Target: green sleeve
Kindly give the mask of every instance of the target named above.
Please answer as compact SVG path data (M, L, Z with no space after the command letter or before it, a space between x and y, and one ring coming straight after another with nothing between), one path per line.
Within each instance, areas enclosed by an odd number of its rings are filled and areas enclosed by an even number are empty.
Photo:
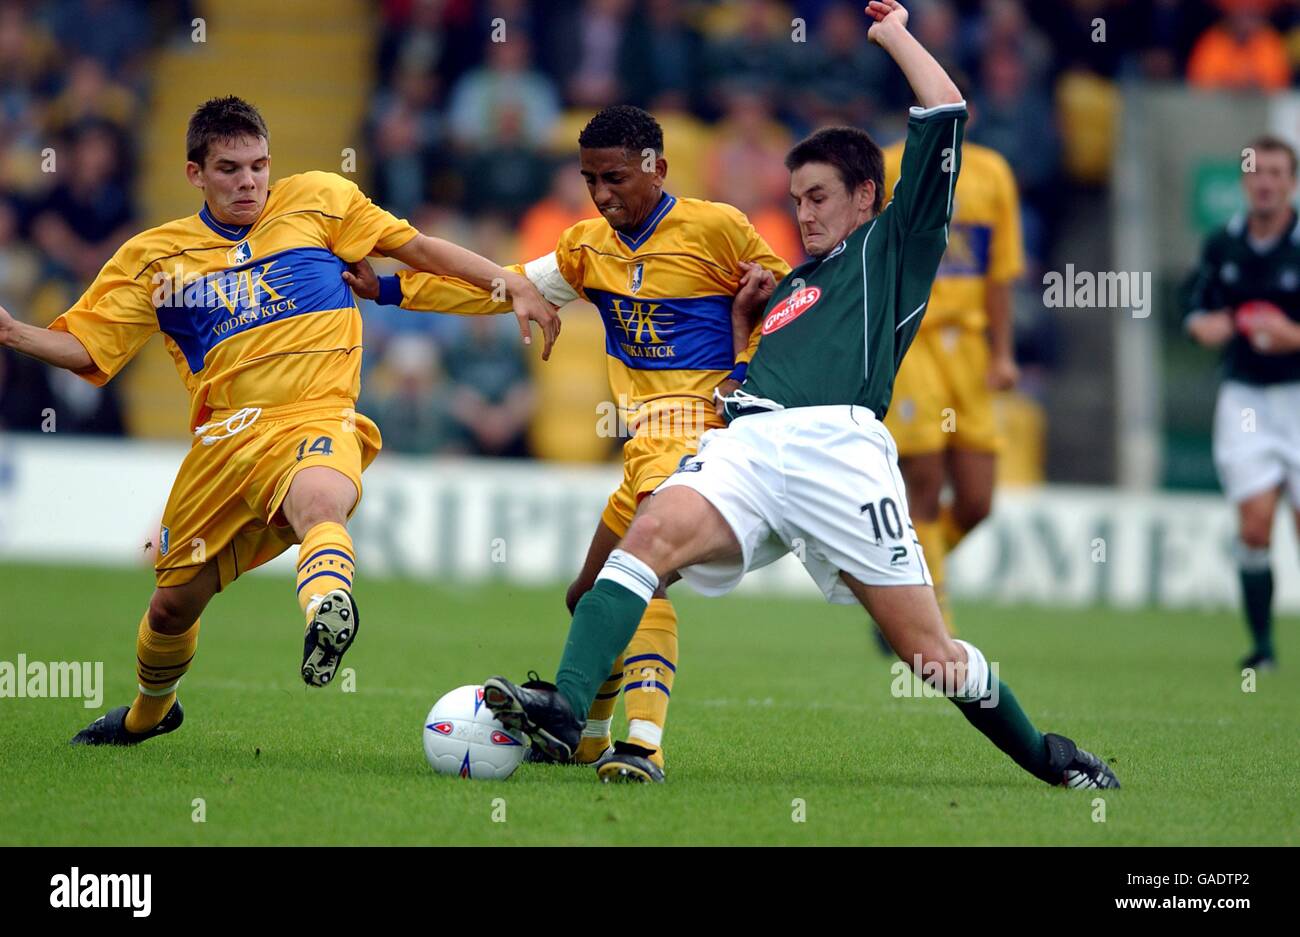
M1199 313L1220 309L1226 305L1218 279L1220 263L1218 248L1219 237L1211 237L1206 241L1198 264L1187 285L1184 313L1186 319Z
M910 111L906 141L901 161L900 174L887 209L896 230L905 235L947 226L952 213L954 190L960 166L961 147L967 115L965 102L924 109L915 106Z

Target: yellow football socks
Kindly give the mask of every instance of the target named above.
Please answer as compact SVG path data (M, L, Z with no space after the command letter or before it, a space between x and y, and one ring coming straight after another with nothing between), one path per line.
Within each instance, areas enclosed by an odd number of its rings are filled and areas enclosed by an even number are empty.
M174 635L162 633L151 629L147 611L140 622L137 641L137 668L138 694L125 719L125 726L128 732L141 733L150 730L160 722L171 708L176 698L176 691L180 678L187 672L196 651L200 624L197 620L186 632Z
M951 553L968 532L964 530L956 523L951 506L946 505L941 507L938 520L942 534L946 552Z
M593 764L611 745L611 723L623 681L623 657L619 656L611 668L611 673L600 687L589 711L578 749L573 759L581 764Z
M947 630L952 635L956 634L946 590L945 576L946 556L948 552L942 516L939 520L924 521L913 518L913 525L924 554L932 578L934 591Z
M662 742L667 710L677 664L678 647L677 614L667 598L654 598L649 602L638 628L625 653L624 668L624 705L629 722L628 742L652 750L651 760L662 768L664 764Z
M316 608L326 593L341 586L350 592L355 574L354 552L351 538L344 525L333 522L324 522L310 528L300 545L297 578L297 599L309 625Z

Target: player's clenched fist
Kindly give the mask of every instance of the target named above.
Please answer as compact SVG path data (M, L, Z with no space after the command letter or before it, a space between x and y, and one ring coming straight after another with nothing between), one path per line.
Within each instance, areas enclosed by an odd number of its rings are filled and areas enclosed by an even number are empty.
M905 29L908 21L908 11L896 0L872 0L864 10L874 21L867 34L870 41L879 42L882 37L882 32L897 28Z
M742 305L752 314L762 311L775 290L776 281L772 272L756 263L742 262L740 266L744 272L739 281L740 288L732 302Z
M347 269L343 272L342 277L346 284L361 298L371 300L378 299L380 291L379 279L369 262L363 258L359 262L348 264Z

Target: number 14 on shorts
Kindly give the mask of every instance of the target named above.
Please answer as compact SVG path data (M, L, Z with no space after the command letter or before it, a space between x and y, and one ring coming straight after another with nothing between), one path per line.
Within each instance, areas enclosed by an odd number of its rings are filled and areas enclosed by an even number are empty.
M332 439L327 436L320 436L311 443L310 448L307 448L308 442L307 438L302 440L296 450L297 453L296 460L301 461L306 455L317 454L327 456L332 455Z

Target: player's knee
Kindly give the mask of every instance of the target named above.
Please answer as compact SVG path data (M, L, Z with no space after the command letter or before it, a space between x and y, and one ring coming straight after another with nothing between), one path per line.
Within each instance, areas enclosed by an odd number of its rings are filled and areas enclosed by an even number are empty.
M187 630L197 617L190 603L185 601L175 590L160 588L155 590L149 604L148 615L150 629L165 634L179 634Z
M641 514L634 520L627 534L620 545L621 549L631 554L652 567L658 567L664 556L672 550L673 545L667 529L661 520L652 514Z
M313 488L301 493L293 504L293 515L291 519L296 530L302 535L315 526L321 523L345 523L347 509L341 502L336 492L325 488Z
M1250 550L1267 550L1271 544L1272 519L1248 515L1242 519L1239 535L1241 543Z

